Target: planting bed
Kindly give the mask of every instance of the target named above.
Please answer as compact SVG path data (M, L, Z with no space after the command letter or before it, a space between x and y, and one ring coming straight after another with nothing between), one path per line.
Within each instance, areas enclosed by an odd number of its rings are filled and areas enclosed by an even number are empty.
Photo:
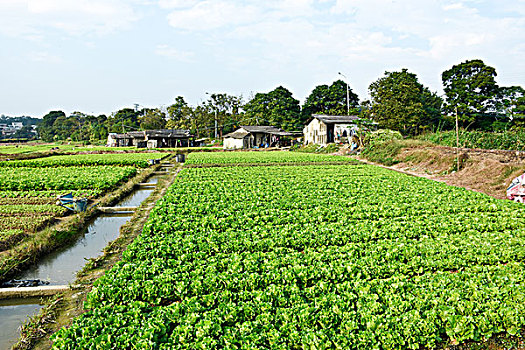
M56 156L28 160L10 161L0 161L0 181L2 185L0 191L0 251L9 249L19 242L52 223L58 218L67 213L67 209L56 205L57 197L71 192L75 198L84 198L93 199L114 188L127 179L137 174L137 168L142 168L148 166L147 159L158 159L166 155L161 153L147 154L91 154Z
M53 156L41 158L22 160L16 160L0 162L0 167L46 167L69 166L96 166L107 165L130 166L145 168L149 166L147 159L160 159L166 156L166 153L129 153L117 154L113 153L103 154L87 154L65 155Z
M356 162L348 157L325 155L327 154L313 154L293 152L276 151L270 152L254 151L248 152L213 152L189 153L185 164L193 166L202 165L221 165L246 164L253 164L292 163L296 164L301 163L305 163L350 162Z
M183 349L208 348L266 348L293 349L307 348L376 349L435 347L439 345L483 340L497 333L518 334L525 324L525 208L515 203L497 200L481 194L371 166L352 163L344 165L192 168L184 169L162 200L157 203L141 235L124 253L123 260L97 282L86 302L87 312L75 320L70 328L59 331L54 337L56 349L93 348L107 349L118 348ZM195 158L203 162L217 154L206 154ZM252 157L251 153L231 153L238 157Z

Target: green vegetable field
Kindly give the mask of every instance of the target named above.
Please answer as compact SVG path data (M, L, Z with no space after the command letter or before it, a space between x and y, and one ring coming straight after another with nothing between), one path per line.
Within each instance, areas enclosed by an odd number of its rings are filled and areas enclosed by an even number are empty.
M356 162L353 159L341 156L335 156L324 154L313 154L293 152L272 152L250 151L248 152L216 152L212 153L206 152L194 153L190 153L187 158L186 165L207 165L211 164L220 165L249 164L291 163L315 163L338 162Z
M123 260L96 282L86 302L87 312L53 336L55 349L399 349L429 347L487 339L496 333L517 334L525 325L525 207L473 192L363 164L350 163L341 165L187 168L180 172L175 182L153 210L142 234L124 253ZM216 154L205 154L198 157L212 157Z
M145 168L149 166L147 159L160 159L166 156L166 153L134 153L114 154L110 153L106 154L102 153L103 154L85 154L63 155L24 160L16 160L0 162L0 167L46 167L69 166L95 166L106 165L129 166L133 166L141 168Z
M27 160L9 161L0 161L0 252L4 252L51 223L57 218L67 213L66 209L55 204L57 196L72 193L75 198L80 198L84 197L93 199L108 191L112 190L124 181L137 174L139 168L148 167L147 159L158 159L166 155L162 153L149 153L145 154L131 153L129 154L85 154L54 156Z

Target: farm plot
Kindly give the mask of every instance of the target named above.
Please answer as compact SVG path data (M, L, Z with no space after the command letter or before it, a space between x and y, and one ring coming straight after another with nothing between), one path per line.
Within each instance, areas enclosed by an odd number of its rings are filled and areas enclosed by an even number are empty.
M123 260L97 282L85 302L89 311L75 320L72 326L55 334L54 349L93 348L139 348L170 349L219 348L261 348L298 349L303 348L378 349L434 347L444 343L456 344L469 340L479 341L501 332L516 335L525 325L525 209L515 203L500 201L481 194L371 166L350 164L294 167L255 167L189 168L182 171L174 184L153 210L142 234L124 253Z
M144 168L149 167L148 160L151 159L160 159L166 156L168 153L134 153L114 154L110 153L108 154L83 154L67 155L53 156L42 158L22 160L16 160L0 162L0 167L38 167L77 166L99 166L103 165L132 166Z
M292 163L296 164L301 163L305 163L354 162L356 161L347 157L322 154L300 153L296 152L276 151L269 152L261 151L252 151L250 152L211 152L190 153L187 158L186 165L196 166L215 165L253 164Z
M119 183L137 173L137 168L128 166L99 166L95 167L57 167L35 168L20 168L0 167L0 183L2 184L0 192L0 251L8 249L66 213L66 209L54 204L58 196L72 192L75 197L94 198L113 188Z

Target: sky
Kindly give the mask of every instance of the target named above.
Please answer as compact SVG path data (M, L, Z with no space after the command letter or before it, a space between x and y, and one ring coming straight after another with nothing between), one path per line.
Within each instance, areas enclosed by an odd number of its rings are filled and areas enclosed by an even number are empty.
M498 84L502 86L525 85L525 0L174 0L0 0L0 114L15 116L25 115L41 117L52 110L77 111L95 115L112 113L135 104L148 108L165 107L173 103L176 96L182 95L190 105L195 105L207 99L206 93L225 93L244 96L245 101L258 92L268 92L279 86L287 87L302 104L315 86L343 78L362 101L368 98L368 86L389 71L405 69L417 74L419 82L442 95L441 72L469 59L482 59L486 64L496 68Z

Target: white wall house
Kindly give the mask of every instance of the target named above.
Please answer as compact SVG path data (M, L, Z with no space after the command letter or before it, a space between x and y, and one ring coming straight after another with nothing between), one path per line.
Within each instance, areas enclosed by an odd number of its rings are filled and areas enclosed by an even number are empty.
M313 115L303 130L304 140L304 145L312 144L327 145L328 143L339 142L350 139L349 138L354 134L357 129L356 121L361 118L354 116L339 116L317 115Z

